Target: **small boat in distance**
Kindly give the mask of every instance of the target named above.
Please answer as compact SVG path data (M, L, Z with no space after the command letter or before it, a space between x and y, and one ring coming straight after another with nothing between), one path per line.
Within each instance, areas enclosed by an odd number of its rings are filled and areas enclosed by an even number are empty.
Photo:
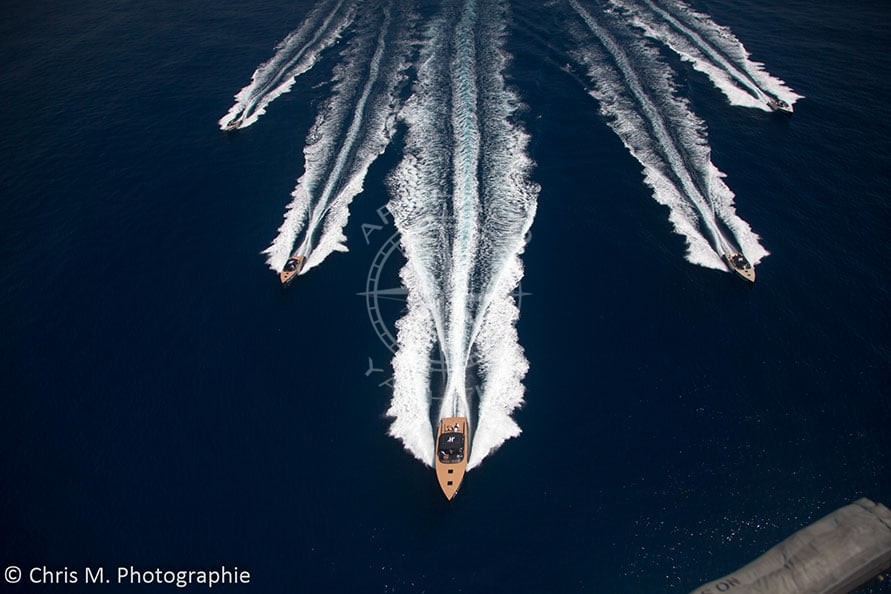
M447 499L451 500L456 494L462 481L466 468L469 449L467 417L449 417L441 420L437 431L435 468L438 481Z
M723 254L723 258L731 270L741 277L753 283L755 282L755 273L754 268L739 252L728 252Z
M231 120L222 127L225 132L229 132L237 130L240 128L242 121L242 117L236 117Z
M793 114L793 109L791 105L785 101L781 100L782 99L768 97L767 104L772 110L789 114Z
M299 274L303 267L305 262L305 256L300 256L295 253L288 259L279 275L282 285L287 285Z

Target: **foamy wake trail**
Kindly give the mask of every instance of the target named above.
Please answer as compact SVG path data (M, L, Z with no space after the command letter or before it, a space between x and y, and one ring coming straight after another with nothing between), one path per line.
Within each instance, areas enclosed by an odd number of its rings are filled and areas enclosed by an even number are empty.
M347 0L330 0L321 4L310 13L299 27L278 44L272 58L258 67L253 74L251 82L235 95L235 102L228 112L219 121L220 129L244 128L254 123L266 111L266 107L279 96L290 91L297 77L311 69L318 61L323 51L332 45L352 22L358 9L355 0L346 5Z
M433 427L430 419L456 415L476 418L469 467L477 466L486 455L520 430L509 414L522 402L526 361L516 335L517 308L511 295L523 274L519 256L534 215L538 188L528 180L531 162L526 155L527 135L513 118L520 101L505 85L504 72L508 59L503 49L506 7L496 0L467 0L456 10L449 10L432 22L420 58L416 86L401 115L407 127L405 157L390 177L392 198L389 208L399 229L407 261L401 276L409 292L409 311L398 323L399 348L394 359L394 395L388 414L394 418L389 434L403 441L407 449L426 464L433 464ZM436 343L446 364L445 388L437 411L431 415L430 352ZM469 392L478 395L478 409L473 411ZM471 357L480 365L472 370Z
M523 402L524 388L522 381L528 370L528 362L520 345L515 326L520 313L511 293L517 286L522 276L522 266L518 257L514 256L507 263L492 288L487 307L481 315L474 346L478 365L477 373L481 379L478 420L467 468L475 468L487 456L508 439L519 435L522 431L511 415Z
M593 86L589 93L600 102L600 109L611 127L643 167L645 183L652 188L656 200L670 208L669 218L678 233L685 237L688 248L686 257L690 262L714 269L726 269L720 255L737 245L750 263L758 263L767 253L747 223L738 217L733 206L734 194L723 181L724 174L711 163L704 123L691 112L686 101L677 96L670 68L661 60L654 48L637 38L620 19L604 13L596 18L576 0L568 1L582 19L588 32L576 30L574 34L582 48L576 55L586 66Z
M483 144L480 172L483 205L477 280L479 299L470 337L474 356L479 365L477 375L480 381L478 417L468 467L473 468L507 439L519 435L520 429L511 416L512 412L522 405L525 390L522 381L528 369L528 364L518 340L515 324L519 314L512 294L522 278L523 268L519 256L524 249L526 237L535 216L539 187L530 181L533 164L527 153L529 137L516 119L516 112L521 106L520 98L505 83L504 73L510 59L503 47L506 34L507 10L504 4L492 2L487 9L489 13L483 21L481 38L490 41L480 49L482 100L480 104Z
M407 313L397 323L398 343L399 347L392 361L394 373L394 393L386 415L394 419L389 430L390 435L402 441L409 452L426 464L432 464L435 451L433 429L430 414L432 400L430 382L430 363L431 353L439 333L433 314L439 313L436 296L430 294L433 289L428 267L424 266L417 267L406 265L401 271L402 284L408 289L407 302Z
M389 176L391 199L388 206L398 230L406 262L401 272L402 281L408 292L407 313L397 323L397 350L393 359L394 391L387 415L393 419L389 434L402 441L407 450L425 464L433 465L434 441L430 410L433 401L430 382L430 357L433 346L445 344L445 283L448 267L451 226L447 224L451 186L451 147L447 122L449 117L448 30L446 20L441 17L433 20L427 29L419 60L417 79L412 94L401 111L400 118L407 125L403 159Z
M270 269L281 270L299 240L297 252L307 258L301 274L318 265L334 251L346 251L344 229L348 220L350 203L363 189L364 179L370 166L389 144L399 104L398 94L408 63L411 31L415 16L407 8L409 3L389 0L378 10L368 10L357 25L357 33L348 43L335 70L333 94L320 110L304 149L304 173L298 181L277 236L265 252Z
M695 68L708 76L715 86L725 94L731 104L770 111L767 102L770 97L777 97L791 104L802 97L789 89L783 81L767 73L761 63L751 60L749 53L743 45L728 28L718 25L706 15L695 11L679 0L608 0L615 6L626 12L629 23L642 29L645 34L663 43Z

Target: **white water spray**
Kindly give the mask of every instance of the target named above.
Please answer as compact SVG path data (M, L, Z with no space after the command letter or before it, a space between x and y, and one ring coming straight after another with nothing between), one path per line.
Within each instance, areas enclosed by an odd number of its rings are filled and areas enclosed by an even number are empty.
M622 9L631 15L631 24L639 27L649 36L663 43L696 69L706 74L716 87L724 93L731 104L770 111L767 103L770 98L775 97L792 104L801 97L790 90L783 81L767 73L761 64L752 60L743 44L726 28L716 24L706 15L696 12L680 1L670 1L661 6L652 0L609 0L613 5Z
M266 111L267 106L281 95L290 91L298 76L310 70L318 61L323 51L335 43L344 30L352 23L356 12L355 3L344 6L346 0L331 0L320 5L309 14L301 25L276 46L276 52L271 59L259 66L252 75L251 82L235 95L235 102L228 112L219 121L220 128L224 130L244 128L256 122Z
M458 13L448 12L432 23L418 69L418 81L402 115L407 126L405 158L391 177L392 200L389 206L400 233L407 260L402 277L409 291L409 310L399 323L399 349L394 359L394 396L388 414L395 418L390 430L421 461L432 465L433 439L430 412L429 360L409 351L410 345L438 343L445 361L447 377L437 416L476 416L469 467L473 467L502 442L520 432L510 413L522 403L522 380L527 368L514 328L518 312L511 296L523 272L518 256L535 212L537 188L527 180L532 163L525 154L527 136L512 119L520 101L503 83L507 57L503 49L506 10L502 3L489 0L466 0ZM481 383L468 393L468 379L478 379ZM472 410L472 394L478 395L479 407ZM471 370L471 359L475 352L479 366ZM424 343L423 330L430 333Z
M726 269L720 255L733 248L733 242L725 236L719 220L729 229L746 258L755 265L767 254L746 222L738 217L733 206L733 194L723 181L724 174L711 163L704 123L691 112L686 102L675 95L670 69L660 61L652 48L628 36L620 45L609 30L622 30L623 25L616 19L609 19L609 29L575 0L569 1L604 51L590 44L577 55L588 68L593 87L591 93L600 103L602 113L609 118L609 124L644 169L645 183L654 189L654 199L670 208L670 219L678 233L685 237L688 247L687 260L714 269Z
M414 19L413 13L400 10L392 0L384 5L381 18L374 14L367 15L360 24L360 30L344 50L341 63L336 69L333 95L321 110L306 142L304 171L295 188L277 237L265 251L270 269L281 270L292 251L306 258L301 275L318 265L334 251L346 251L344 229L348 220L350 202L362 191L364 179L370 166L389 144L399 104L398 91L408 63L410 33ZM302 234L302 238L295 251L294 247Z

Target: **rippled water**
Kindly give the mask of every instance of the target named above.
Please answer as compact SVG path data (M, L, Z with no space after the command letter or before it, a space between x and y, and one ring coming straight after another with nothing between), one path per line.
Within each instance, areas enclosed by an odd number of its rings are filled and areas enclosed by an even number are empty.
M30 566L250 567L256 591L480 592L686 592L745 563L798 528L861 496L891 504L888 315L889 62L886 5L881 2L699 2L694 6L731 30L769 71L804 96L791 119L731 105L706 77L665 50L681 93L707 125L712 160L734 192L737 213L756 230L767 251L755 287L685 260L685 244L643 182L641 167L607 125L582 81L566 72L559 49L541 43L537 30L548 16L538 3L516 1L505 47L514 57L506 76L527 106L520 114L541 192L524 263L519 341L529 362L524 407L514 417L523 431L469 473L458 499L446 505L431 472L387 436L391 353L374 332L362 296L375 256L395 230L376 213L389 199L385 177L401 161L402 132L370 169L346 227L348 254L336 253L284 292L260 252L268 246L303 167L303 143L329 88L337 51L331 51L252 127L227 136L216 125L252 72L309 11L308 2L236 3L189 0L167 5L127 5L96 0L78 3L7 3L0 21L0 91L5 98L0 175L0 350L2 354L0 435L2 563ZM402 261L395 252L381 282L393 284ZM386 301L386 323L401 315L402 302Z

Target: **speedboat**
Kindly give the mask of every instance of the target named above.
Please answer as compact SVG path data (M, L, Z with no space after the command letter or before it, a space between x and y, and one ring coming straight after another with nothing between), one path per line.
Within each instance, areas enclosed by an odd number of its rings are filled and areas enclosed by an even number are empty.
M777 98L768 98L767 104L772 110L789 114L793 114L793 109L791 105L785 101Z
M456 494L461 484L466 468L469 451L468 426L466 417L449 417L441 420L437 431L435 469L438 481L447 499L451 500Z
M723 258L731 270L741 277L753 283L755 282L755 271L753 266L748 262L744 256L737 252L728 252L723 254Z
M240 128L242 121L241 117L236 117L231 120L222 127L223 130L227 132L234 131Z
M287 285L299 274L303 267L305 262L305 256L296 255L296 252L287 260L279 275L282 285Z

